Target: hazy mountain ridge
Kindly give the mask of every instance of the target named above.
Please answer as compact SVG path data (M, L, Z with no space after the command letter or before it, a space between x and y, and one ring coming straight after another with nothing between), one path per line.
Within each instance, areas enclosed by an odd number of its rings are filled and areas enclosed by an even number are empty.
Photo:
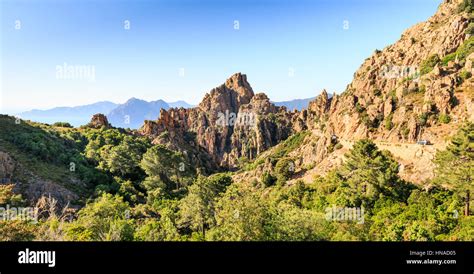
M310 102L314 100L317 97L310 97L312 98L300 99L296 99L287 101L273 102L276 106L283 106L287 108L288 110L293 111L291 110L296 110L300 111L307 108Z
M150 102L132 97L123 104L118 104L108 101L94 103L86 105L71 107L56 107L51 109L41 110L33 110L19 113L17 116L23 119L31 120L37 122L52 124L56 122L67 122L74 126L86 125L94 114L99 113L107 115L111 123L117 127L137 129L143 125L143 121L149 119L155 119L159 114L161 108L168 109L172 107L181 107L188 108L193 106L184 101L177 101L168 103L162 100L150 101Z
M78 126L86 124L90 119L93 114L100 113L108 113L115 108L120 105L109 101L104 101L91 104L79 106L71 107L56 107L51 109L45 110L37 110L37 109L20 113L17 116L24 119L51 124L57 122L68 122L74 126Z

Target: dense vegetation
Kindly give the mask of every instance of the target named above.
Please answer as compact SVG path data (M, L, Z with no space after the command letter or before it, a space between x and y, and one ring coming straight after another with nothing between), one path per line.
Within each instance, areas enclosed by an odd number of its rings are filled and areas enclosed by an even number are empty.
M294 241L322 240L395 241L474 240L474 219L470 216L469 195L473 191L474 159L474 124L468 124L459 130L446 150L439 152L436 158L436 177L429 188L421 188L403 180L398 175L399 165L388 151L382 151L370 140L359 140L347 154L344 164L308 185L300 181L290 185L286 182L294 176L287 153L303 142L305 132L296 135L279 145L270 159L274 166L273 171L264 173L260 179L248 182L232 180L233 173L221 173L205 176L189 163L186 153L178 152L161 145L152 145L149 140L124 130L112 129L70 128L63 125L50 126L23 122L17 125L11 118L2 117L1 127L7 127L16 134L7 134L2 130L1 143L4 150L31 155L31 162L46 163L48 168L54 166L68 170L70 162L75 162L78 168L73 175L88 182L87 192L90 199L76 212L55 208L53 199L42 198L43 210L38 223L23 221L0 221L0 240L59 240L88 241L92 240L155 241L255 241L263 240ZM0 185L0 206L27 204L20 195L14 194L12 185ZM327 213L340 209L359 209L359 219L336 218ZM33 170L46 167L32 164Z

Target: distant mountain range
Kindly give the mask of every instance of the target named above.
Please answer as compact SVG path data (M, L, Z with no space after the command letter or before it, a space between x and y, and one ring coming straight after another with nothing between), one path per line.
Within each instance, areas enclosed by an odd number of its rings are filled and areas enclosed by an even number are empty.
M172 102L168 103L162 100L148 102L137 98L132 98L122 104L117 104L112 102L106 101L80 106L72 107L58 107L46 110L35 110L19 113L18 116L24 119L51 124L57 122L68 122L74 126L78 126L87 124L93 115L97 113L105 114L112 125L118 127L137 129L142 126L144 119L149 119L153 120L158 118L161 108L168 109L174 107L180 107L189 108L193 106L183 101Z
M167 110L171 108L190 108L194 106L184 101L166 102L162 100L151 101L149 102L141 99L131 98L122 104L117 104L112 102L104 101L86 105L73 107L58 107L46 110L33 110L20 113L17 115L23 119L50 124L57 122L68 122L75 127L87 124L92 116L97 113L101 113L106 115L109 121L113 126L118 127L136 129L140 128L143 124L144 120L157 120L161 109ZM288 110L301 110L308 107L308 103L315 98L308 98L306 99L298 99L289 101L275 102L273 103L278 106L286 106Z
M131 98L126 102L118 106L107 114L108 121L115 127L130 128L137 129L143 125L144 120L154 120L158 118L161 109L167 109L171 108L170 104L162 100L159 100L148 102L147 101L135 98ZM183 104L170 103L176 107L184 107L186 108L191 106L185 102Z
M310 101L314 100L317 97L312 97L312 98L289 100L291 101L272 102L277 106L284 106L290 111L297 110L301 111L302 109L306 109L308 106Z
M120 105L112 102L104 101L95 103L81 106L71 107L58 107L46 110L37 110L37 109L17 114L20 118L34 121L39 122L51 124L57 122L68 122L72 125L77 126L83 125L88 123L92 115L96 113L102 113L107 114L111 111Z

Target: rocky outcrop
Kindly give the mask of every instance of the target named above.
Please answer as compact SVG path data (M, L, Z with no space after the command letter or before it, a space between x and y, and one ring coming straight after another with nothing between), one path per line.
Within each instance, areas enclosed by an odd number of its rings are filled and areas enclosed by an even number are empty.
M240 107L238 117L234 126L229 152L224 155L224 161L231 166L236 166L239 158L243 157L247 159L254 159L259 154L283 140L287 138L291 133L291 116L284 107L277 107L271 103L268 97L264 93L259 93L254 96L248 104L245 104Z
M52 198L57 201L58 208L62 209L66 206L68 206L71 201L78 201L79 196L75 193L55 182L45 180L35 177L25 184L17 184L16 188L20 189L21 187L23 196L28 200L30 204L36 204L38 200L44 197Z
M8 153L0 151L0 179L2 179L2 181L6 181L6 179L8 179L12 178L14 172L16 167L16 163L15 162L10 156Z
M23 167L23 165L16 161L6 152L0 151L0 184L15 184L13 189L15 193L21 193L23 198L31 205L35 205L37 201L44 197L54 198L57 202L58 208L62 208L69 204L72 201L76 201L79 197L78 195L60 184L60 183L42 179L34 173L34 170L29 170ZM70 184L84 186L83 182L79 180L71 178L70 180ZM18 178L18 174L21 174L23 179Z
M94 114L91 119L91 120L88 125L90 127L95 128L99 128L103 127L110 128L111 126L111 125L108 121L107 117L103 114L99 114Z
M290 135L291 131L290 116L284 107L278 107L272 104L266 95L262 93L255 95L244 74L236 73L226 80L224 84L211 90L203 99L197 107L188 109L181 108L177 109L161 110L159 119L155 121L146 121L140 132L144 135L154 138L154 142L166 144L181 151L187 145L197 146L203 149L214 162L222 167L233 168L237 166L239 158L244 157L252 159L260 152L276 144Z

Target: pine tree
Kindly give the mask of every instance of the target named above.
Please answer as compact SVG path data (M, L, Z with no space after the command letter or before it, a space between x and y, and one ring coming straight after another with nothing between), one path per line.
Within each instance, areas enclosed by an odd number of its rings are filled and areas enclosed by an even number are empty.
M409 186L398 175L398 169L399 165L388 151L380 151L375 144L370 140L360 140L354 144L353 149L345 155L347 159L343 166L334 174L335 179L340 185L336 191L339 203L343 203L347 206L360 206L371 207L376 200L383 196L390 197L396 200L405 200L409 194Z
M215 222L214 214L215 210L215 200L220 194L226 190L227 186L232 183L232 178L224 174L216 174L208 178L201 176L189 187L189 192L187 196L181 200L179 205L181 218L180 218L179 222L182 227L189 227L195 231L200 231L205 238L206 229L213 225Z
M469 217L470 207L469 209L470 199L470 195L474 188L474 123L469 123L461 128L452 139L446 150L438 152L435 159L436 169L436 177L434 182L440 185L449 187L461 195L464 195L465 205L464 214Z

